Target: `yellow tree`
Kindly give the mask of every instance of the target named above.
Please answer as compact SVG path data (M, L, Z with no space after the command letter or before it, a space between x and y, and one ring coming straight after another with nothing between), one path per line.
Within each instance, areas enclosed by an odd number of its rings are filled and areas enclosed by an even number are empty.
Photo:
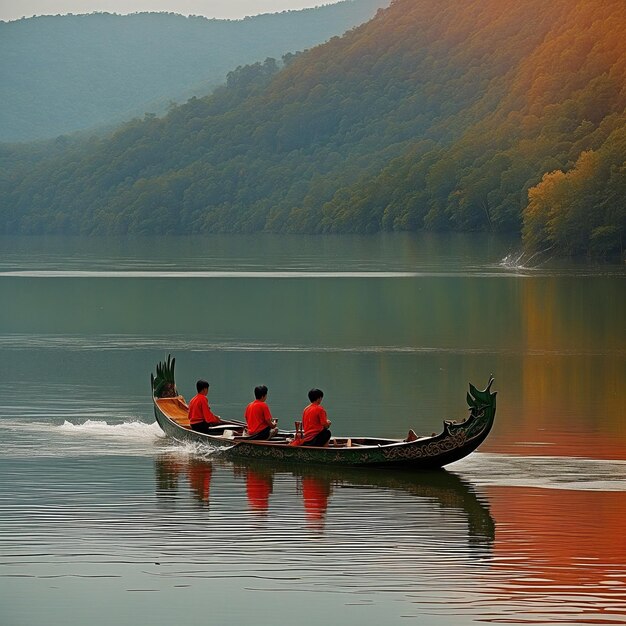
M555 246L558 251L568 254L578 254L588 249L590 233L599 220L599 216L595 214L597 184L599 180L600 160L599 154L593 151L584 151L579 157L574 168L566 173L560 170L545 174L539 184L529 190L528 194L529 202L524 213L524 221L523 236L525 245L531 249L538 249L544 246Z

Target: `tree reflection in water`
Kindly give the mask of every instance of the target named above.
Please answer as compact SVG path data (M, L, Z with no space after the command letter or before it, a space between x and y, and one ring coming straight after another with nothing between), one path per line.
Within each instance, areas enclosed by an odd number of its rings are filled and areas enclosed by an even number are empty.
M573 623L626 623L626 593L623 586L626 574L626 498L623 492L494 486L487 489L493 502L493 514L499 527L498 539L494 548L494 571L505 574L498 589L492 591L504 605L529 605L529 597L534 599L534 610L569 616Z

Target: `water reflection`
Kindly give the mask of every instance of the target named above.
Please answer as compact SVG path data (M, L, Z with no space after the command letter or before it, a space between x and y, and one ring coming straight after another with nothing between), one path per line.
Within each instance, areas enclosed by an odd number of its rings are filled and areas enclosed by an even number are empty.
M480 616L479 621L502 623L626 623L626 494L619 492L493 485L481 492L451 472L416 473L279 466L257 463L236 465L220 460L210 462L164 454L155 460L160 490L199 497L195 490L186 491L190 465L203 464L208 474L221 474L236 481L227 488L246 493L249 514L271 516L271 525L281 535L275 539L295 546L311 557L316 567L331 556L356 573L344 582L335 567L330 575L334 591L345 592L354 588L371 593L402 591L406 599L415 606L415 616ZM242 549L260 549L253 536L255 527L238 524L243 533L238 535ZM318 537L326 548L320 553L311 553L311 540ZM446 588L452 602L443 602L437 593ZM393 580L393 586L387 589L385 579Z
M487 501L478 495L470 483L447 471L423 472L409 472L394 470L375 470L360 468L295 467L290 465L250 461L240 464L219 459L211 460L181 456L176 453L164 453L155 458L157 497L163 503L171 503L185 493L185 485L193 499L202 504L209 504L211 480L216 470L235 479L235 485L244 486L249 511L255 514L268 514L275 483L279 482L282 493L276 504L277 509L284 508L294 494L302 506L306 527L313 531L324 531L329 508L335 499L339 503L349 490L362 489L365 497L370 489L383 490L386 498L392 498L395 491L414 496L428 506L462 515L466 521L469 546L490 547L494 541L495 529ZM349 517L352 512L343 505L336 508L337 515ZM220 481L225 485L225 477Z
M496 576L502 575L500 582L489 590L492 601L501 607L498 619L489 620L503 623L518 623L523 613L528 614L525 623L625 624L626 619L626 495L622 492L583 491L518 487L492 487L488 489L498 531L493 553L493 571Z
M321 530L324 528L325 517L328 506L328 502L332 491L332 486L331 482L317 476L310 475L301 477L301 488L303 500L307 523L311 528Z
M516 454L591 458L596 459L624 459L626 448L626 424L624 420L626 365L624 348L626 344L626 301L622 287L608 278L568 278L548 276L520 282L518 300L521 314L518 339L521 343L519 361L509 367L512 382L507 389L508 401L498 418L507 420L506 428L497 429L486 445L485 450Z
M250 467L246 468L240 468L234 467L234 474L239 476L243 475L246 485L246 492L248 504L251 510L261 514L267 513L269 506L269 500L273 489L274 477L274 473L268 468L263 468L256 470Z
M199 503L208 506L210 499L210 491L213 468L212 463L195 458L182 459L174 455L163 455L156 460L156 470L157 496L162 503L172 503L176 500L172 496L177 494L181 483L185 482L193 499Z
M187 477L191 491L198 502L208 505L209 501L211 477L212 475L212 466L201 461L197 460L192 460L187 467Z

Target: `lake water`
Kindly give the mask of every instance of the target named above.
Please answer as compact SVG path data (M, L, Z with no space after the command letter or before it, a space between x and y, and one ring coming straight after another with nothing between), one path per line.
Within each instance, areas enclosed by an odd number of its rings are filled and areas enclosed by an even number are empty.
M626 624L626 269L616 266L551 261L528 268L509 240L480 236L388 235L368 237L231 236L128 239L0 238L0 376L5 390L0 409L0 622L3 626L149 624L434 624ZM309 387L322 387L334 433L402 437L411 426L422 435L441 430L442 419L463 419L468 380L482 388L493 373L499 403L494 430L478 452L438 473L418 473L291 467L253 463L236 465L191 446L179 446L163 437L152 416L149 379L156 363L170 353L176 357L178 390L189 399L197 378L209 379L211 408L221 416L239 418L256 384L268 384L271 410L285 428L301 415Z

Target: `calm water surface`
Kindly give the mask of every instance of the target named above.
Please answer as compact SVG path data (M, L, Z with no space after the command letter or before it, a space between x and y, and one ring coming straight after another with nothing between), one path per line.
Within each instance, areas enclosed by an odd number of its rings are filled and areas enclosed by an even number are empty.
M68 624L454 624L493 623L626 624L626 273L622 267L550 262L527 268L508 241L477 236L275 237L231 237L122 239L0 238L0 374L5 392L0 407L0 625L5 626ZM495 430L479 452L437 473L333 470L257 464L236 465L192 447L176 445L162 436L151 415L148 374L168 352L176 356L178 389L189 398L197 377L210 379L212 409L224 417L240 417L255 384L268 384L273 414L287 427L301 414L309 387L322 387L335 434L403 436L410 426L422 434L440 430L442 418L464 418L467 381L482 386L493 372L499 394Z

